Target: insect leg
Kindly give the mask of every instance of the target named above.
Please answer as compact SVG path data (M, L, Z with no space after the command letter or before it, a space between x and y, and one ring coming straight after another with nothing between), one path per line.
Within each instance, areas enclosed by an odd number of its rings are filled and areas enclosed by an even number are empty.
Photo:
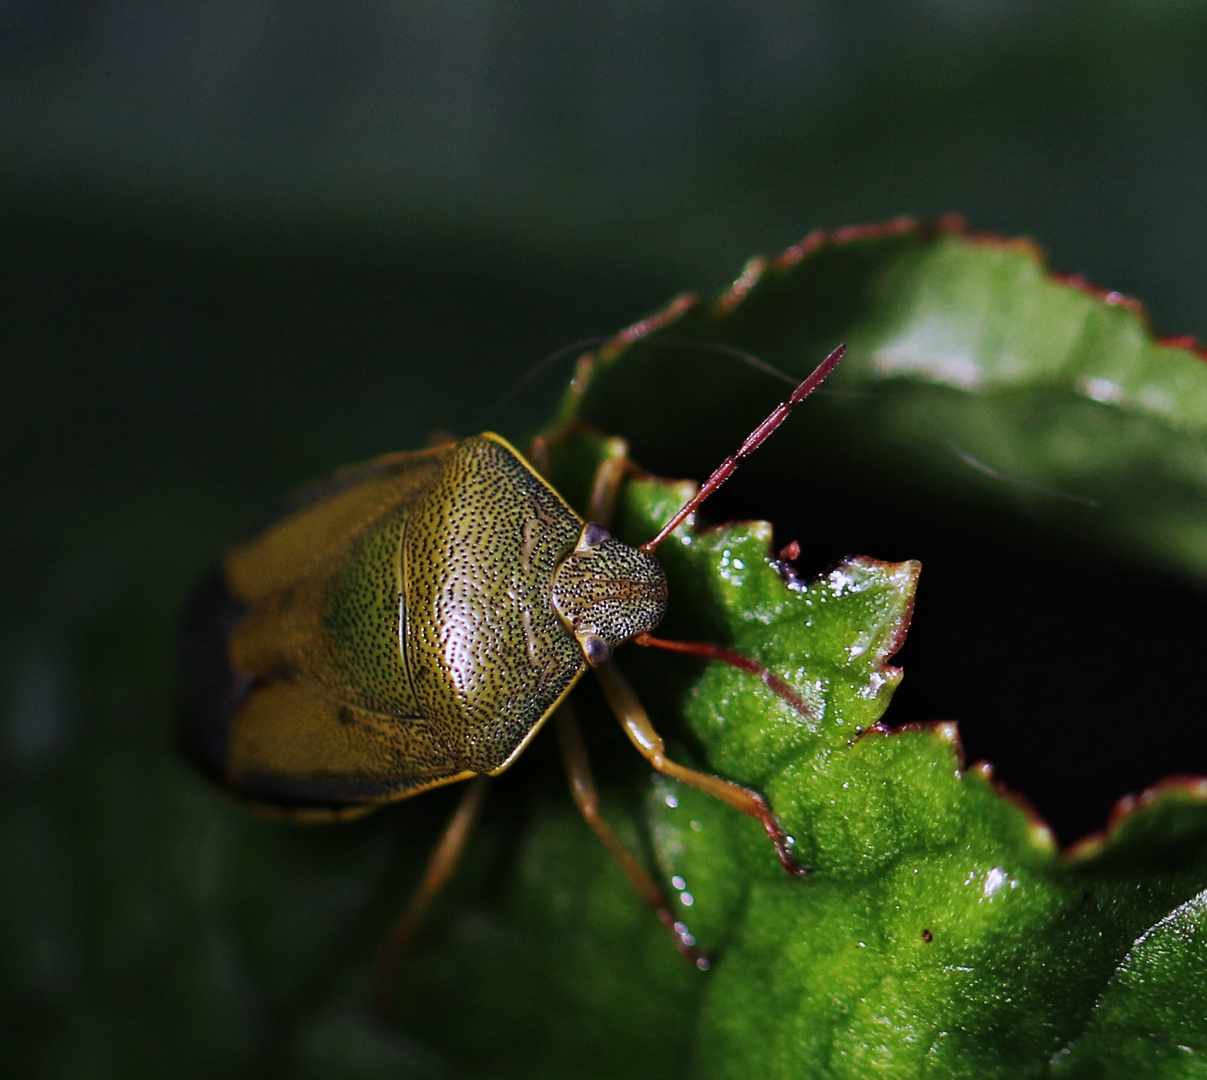
M462 796L429 857L422 882L405 910L392 926L379 951L375 967L373 997L375 1011L384 1018L392 1018L394 1008L393 993L402 961L413 937L435 898L451 879L465 847L487 789L487 777L479 776L469 781Z
M620 487L626 475L633 470L625 441L619 438L612 438L607 441L606 450L607 456L598 464L593 480L587 507L586 520L610 527Z
M709 961L694 947L694 941L683 922L675 920L661 890L643 866L628 850L600 814L598 792L594 781L577 717L568 704L562 704L555 719L561 749L573 798L584 819L619 865L644 902L655 911L681 953L697 967L706 969Z
M606 664L594 669L609 702L633 744L656 770L721 800L760 822L773 844L782 867L791 875L805 875L810 869L797 862L791 853L791 842L771 810L764 796L758 792L727 780L680 765L666 757L664 744L631 686L614 664Z
M614 437L607 440L604 448L605 456L596 468L588 498L585 519L609 527L612 519L619 490L626 475L637 471L628 457L628 445L622 438ZM549 478L551 470L550 454L548 440L539 434L532 441L528 450L528 457L542 477Z

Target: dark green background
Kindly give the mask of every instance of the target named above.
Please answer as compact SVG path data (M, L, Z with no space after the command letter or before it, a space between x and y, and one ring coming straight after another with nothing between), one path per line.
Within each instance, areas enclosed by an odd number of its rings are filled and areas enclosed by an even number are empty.
M775 252L814 227L962 210L975 227L1037 237L1057 268L1144 298L1160 333L1207 335L1207 11L1193 3L943 2L881 3L415 4L41 5L17 0L0 8L0 261L1 675L0 1062L33 1076L158 1074L169 1061L197 1062L197 1046L229 1064L265 1068L253 1022L181 959L205 952L206 859L240 826L212 824L211 794L170 756L172 653L176 614L190 585L225 540L296 482L343 461L420 444L431 429L530 431L557 398L564 368L486 421L482 415L532 364L569 341L614 330L684 288L717 289L755 252ZM799 495L755 477L728 505L804 534L818 570L850 551L925 563L906 680L889 720L958 718L973 756L986 756L1071 839L1099 823L1114 797L1171 771L1207 772L1207 745L1195 730L1204 607L1199 585L1115 562L1068 572L1069 547L997 519L948 517L904 490L868 511L869 495L832 489L833 520L793 523ZM329 875L295 903L325 950L369 953L375 926L348 927ZM977 633L998 675L991 690L944 645ZM427 828L443 806L384 814L374 836ZM1163 674L1134 693L1112 659L1121 647ZM1169 731L1149 757L1118 736L1131 722ZM342 859L338 832L314 842L278 833L282 849L315 843L326 868ZM988 557L1021 585L984 580L972 556ZM1129 576L1126 618L1104 583ZM257 866L246 887L274 888L271 867ZM402 891L413 867L390 868Z

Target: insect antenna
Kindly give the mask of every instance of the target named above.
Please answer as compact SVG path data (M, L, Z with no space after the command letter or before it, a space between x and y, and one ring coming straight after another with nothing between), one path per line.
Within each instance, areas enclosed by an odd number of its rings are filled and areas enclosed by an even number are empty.
M605 336L595 336L574 341L555 350L533 365L500 397L483 412L475 423L474 428L481 428L514 402L523 392L530 385L549 368L570 356L581 353L585 350L605 344L611 339Z
M690 515L705 501L733 474L739 463L755 451L784 421L793 409L810 395L826 378L842 358L846 350L846 345L838 345L808 377L799 384L788 399L777 406L750 434L734 454L726 458L699 489L671 518L652 539L641 545L641 551L652 553Z
M633 343L630 348L638 347L643 344L654 346L674 345L709 352L735 359L754 369L793 386L798 385L798 380L757 355L724 342L662 333L655 337L643 339Z
M647 632L633 638L634 644L686 654L709 660L717 660L755 676L803 716L807 718L812 715L807 703L787 681L757 661L713 643L680 641L657 637Z
M641 546L642 551L652 552L691 514L729 478L743 459L753 453L787 417L794 407L804 400L821 384L843 357L847 346L841 344L831 352L806 379L799 383L789 399L776 407L751 433L735 453L723 461L696 493L675 513L654 538ZM713 643L668 640L644 632L633 639L635 644L691 655L707 660L717 660L755 676L803 717L811 717L811 711L802 697L787 681L757 661Z

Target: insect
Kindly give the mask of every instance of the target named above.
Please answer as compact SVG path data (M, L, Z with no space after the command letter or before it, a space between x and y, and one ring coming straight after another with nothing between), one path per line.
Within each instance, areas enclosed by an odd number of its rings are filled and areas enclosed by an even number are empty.
M707 966L686 928L671 915L661 890L600 816L594 781L567 695L585 671L592 668L630 740L655 769L719 798L761 822L787 872L806 873L761 793L673 762L635 693L610 659L616 646L629 641L728 662L754 674L803 712L806 707L790 686L754 661L711 644L666 641L652 635L667 605L667 582L653 552L828 375L845 351L840 346L772 412L650 540L634 548L612 537L603 523L629 465L626 457L605 458L597 474L587 521L579 517L533 466L502 438L489 432L434 449L389 455L340 471L296 495L277 516L233 547L198 593L183 636L180 742L187 755L225 789L262 808L312 821L348 818L444 784L471 781L430 860L423 884L386 943L382 971L388 973L456 864L483 796L484 778L504 772L551 715L555 718L573 796L583 815L689 960Z

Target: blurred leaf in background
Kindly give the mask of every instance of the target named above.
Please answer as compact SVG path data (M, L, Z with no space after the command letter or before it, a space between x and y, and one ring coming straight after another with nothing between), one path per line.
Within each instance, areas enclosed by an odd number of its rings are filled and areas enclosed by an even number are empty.
M484 415L530 366L568 342L613 331L685 287L714 291L755 251L775 252L811 228L962 210L978 228L1039 237L1057 268L1146 299L1159 334L1206 334L1207 13L1196 3L993 2L542 4L41 5L13 0L0 7L0 353L7 363L0 398L0 676L3 692L0 1068L13 1075L439 1075L454 1067L423 1033L375 1029L361 1008L371 954L449 805L437 794L346 829L296 831L245 818L177 764L171 752L172 654L179 608L192 583L229 538L299 481L346 461L420 445L432 427L466 433L490 426L520 440L548 421L565 379L555 368L500 414ZM981 342L999 363L984 412L953 410L953 388L928 384L883 401L858 380L793 420L799 468L787 490L783 456L755 469L711 514L769 518L804 546L801 567L817 573L851 553L925 565L891 723L956 719L971 759L988 756L1070 842L1101 824L1114 799L1172 772L1207 772L1193 662L1202 651L1201 545L1174 518L1194 519L1200 437L1185 422L1159 422L1070 391L1003 382L998 344ZM493 914L543 897L555 914L594 894L604 924L644 926L645 914L596 878L610 873L569 809L554 754L539 740L512 774L434 933L449 935L413 972L454 988L473 973L438 961L515 932ZM1191 890L1153 919L1103 995L1085 1041L1102 1047L1161 1011L1127 997L1169 940L1192 941L1199 908ZM692 385L662 385L659 408L608 422L634 439L640 462L676 475L698 475L730 433L708 422L690 444L674 430ZM645 1028L630 1068L666 1075L694 1037L680 972L654 935ZM602 734L597 765L618 813L640 836L644 773ZM582 981L581 1024L534 1026L570 1052L592 1022L600 1045L625 1044ZM1071 414L1123 418L1080 440L1044 439ZM750 376L736 364L712 368L725 406ZM1103 342L1144 336L1107 304ZM509 1014L485 1008L456 1019L486 1035ZM839 306L864 278L849 266L829 281ZM800 332L810 340L842 325L838 307ZM638 975L606 966L595 977L627 989ZM1051 326L1023 306L1008 313L1011 325ZM547 969L545 999L575 1000ZM935 413L963 424L945 441ZM903 457L911 431L930 449ZM496 1071L533 1075L512 1058Z

